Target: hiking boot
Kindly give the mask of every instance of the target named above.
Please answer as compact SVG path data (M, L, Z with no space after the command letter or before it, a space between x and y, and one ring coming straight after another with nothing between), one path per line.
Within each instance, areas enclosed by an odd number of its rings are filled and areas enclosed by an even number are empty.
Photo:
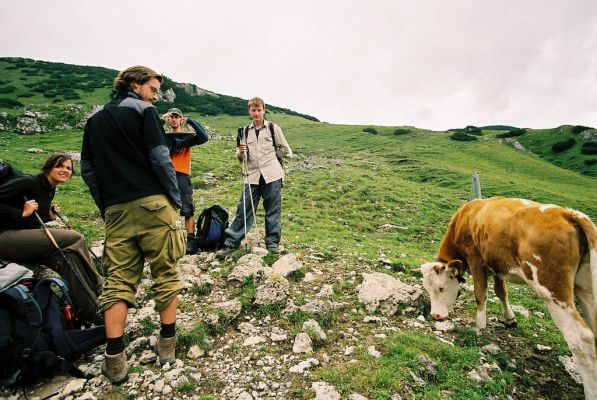
M106 376L112 384L119 384L124 382L127 380L128 370L126 355L126 350L114 355L104 354L104 360L101 368L102 374Z
M163 365L167 363L173 363L175 360L176 336L168 338L163 338L160 336L157 341L154 349L157 354L159 358L160 365Z
M236 250L238 248L230 247L224 247L224 248L216 252L216 256L218 259L222 259L226 258L229 254Z
M280 254L280 250L279 246L275 245L270 245L272 246L267 246L268 253L269 252L275 254Z
M194 235L192 234L188 234L187 236L186 249L186 253L187 255L196 254L198 250L198 247L196 239Z

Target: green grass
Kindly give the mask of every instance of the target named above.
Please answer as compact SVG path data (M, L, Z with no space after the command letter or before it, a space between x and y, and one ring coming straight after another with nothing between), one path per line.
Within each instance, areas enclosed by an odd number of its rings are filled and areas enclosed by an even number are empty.
M457 347L446 345L423 333L396 334L375 346L382 353L382 357L376 359L372 357L363 349L355 353L357 362L333 366L325 366L314 372L315 377L335 385L337 390L344 396L357 392L371 399L390 399L392 394L398 393L407 398L434 399L446 398L444 391L450 392L450 398L459 399L483 399L490 394L507 395L510 391L509 387L512 382L499 380L478 384L467 379L465 374L479 365L479 347ZM435 375L429 374L416 358L421 355L437 364ZM415 383L409 371L425 381L426 385L422 386Z

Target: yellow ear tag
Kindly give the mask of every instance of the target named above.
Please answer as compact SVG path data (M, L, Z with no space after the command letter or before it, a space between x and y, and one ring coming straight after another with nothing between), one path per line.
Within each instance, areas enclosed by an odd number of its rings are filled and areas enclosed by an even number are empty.
M456 269L453 269L452 273L453 277L457 277L459 273L458 269L454 268Z

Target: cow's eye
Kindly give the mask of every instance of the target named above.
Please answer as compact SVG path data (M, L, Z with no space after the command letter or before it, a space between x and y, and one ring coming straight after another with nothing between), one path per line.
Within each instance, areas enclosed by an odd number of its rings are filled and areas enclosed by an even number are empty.
M439 289L440 293L443 293L444 289L444 287L440 287Z

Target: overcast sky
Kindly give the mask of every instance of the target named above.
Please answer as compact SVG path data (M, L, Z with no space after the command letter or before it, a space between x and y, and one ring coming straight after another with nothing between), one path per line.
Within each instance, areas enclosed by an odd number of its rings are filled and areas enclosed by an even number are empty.
M179 82L189 82L215 92L245 98L260 96L268 103L313 115L329 123L407 125L440 130L468 125L506 124L539 128L570 124L597 125L597 0L449 0L331 0L273 1L208 0L180 1L0 0L0 56L16 56L84 65L102 66L120 70L135 64L147 65Z

